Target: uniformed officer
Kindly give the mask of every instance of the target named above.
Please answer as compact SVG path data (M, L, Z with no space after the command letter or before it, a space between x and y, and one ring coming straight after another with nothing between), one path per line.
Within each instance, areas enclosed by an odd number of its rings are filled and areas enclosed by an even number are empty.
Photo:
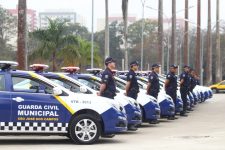
M189 76L190 67L186 65L184 67L184 71L180 76L180 89L181 97L183 101L183 111L179 114L182 116L187 116L187 96L189 92L190 77Z
M190 85L189 90L191 94L192 92L192 96L193 94L195 97L195 95L193 91L197 84L197 80L195 78L195 71L192 69L190 69L190 75L189 73L190 77ZM193 103L196 104L196 101ZM191 108L190 110L192 110Z
M149 75L148 79L147 94L152 96L156 98L156 99L158 98L158 94L160 89L159 81L158 72L159 74L159 69L160 65L158 64L153 64L152 67L152 71Z
M171 65L170 68L169 72L166 77L165 85L165 89L166 93L167 94L173 99L174 105L176 105L177 93L177 78L176 74L178 66L174 65ZM167 118L172 120L174 119L178 119L174 116L169 118Z
M134 61L130 63L130 70L127 75L127 79L126 90L125 88L126 92L126 95L136 100L139 92L139 88L137 80L135 71L137 71L139 66L139 63L136 61Z
M115 70L116 64L116 63L114 59L110 57L109 57L105 59L105 62L106 68L102 74L102 81L98 95L101 96L109 98L114 99L114 98L116 95L116 87L114 78L113 73L114 68Z

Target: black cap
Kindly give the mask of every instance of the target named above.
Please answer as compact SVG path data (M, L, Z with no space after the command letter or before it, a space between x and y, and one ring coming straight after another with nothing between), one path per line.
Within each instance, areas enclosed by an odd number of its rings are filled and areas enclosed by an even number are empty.
M154 64L153 63L152 68L157 68L162 66L158 64Z
M130 65L131 67L135 65L138 66L139 66L139 65L138 61L134 61L130 63Z
M178 66L174 64L169 66L171 67L169 68L178 68Z
M185 64L183 68L190 68L190 66L186 65Z
M116 62L112 57L109 57L105 59L105 65L108 65L109 63Z

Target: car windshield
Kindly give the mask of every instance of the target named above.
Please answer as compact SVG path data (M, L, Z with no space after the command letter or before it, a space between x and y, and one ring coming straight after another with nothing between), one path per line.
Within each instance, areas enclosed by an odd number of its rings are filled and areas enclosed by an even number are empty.
M99 91L100 89L100 85L101 85L100 81L96 80L89 78L91 79L78 79L78 81L79 81L92 89L96 91Z
M55 79L57 78L53 78L49 79L51 80L55 83L60 85L61 86L62 86L71 91L75 93L81 93L80 90L80 86L76 84L65 79L59 78Z

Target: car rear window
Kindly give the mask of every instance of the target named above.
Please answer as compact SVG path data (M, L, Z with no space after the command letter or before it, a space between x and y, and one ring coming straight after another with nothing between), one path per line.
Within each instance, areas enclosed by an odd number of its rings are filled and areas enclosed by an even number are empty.
M4 75L0 75L0 91L5 91L5 79Z

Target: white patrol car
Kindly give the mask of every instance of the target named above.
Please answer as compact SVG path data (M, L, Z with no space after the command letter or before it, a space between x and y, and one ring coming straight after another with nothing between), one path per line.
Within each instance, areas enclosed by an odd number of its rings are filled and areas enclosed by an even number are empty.
M75 143L86 144L90 144L96 142L101 135L108 135L127 130L127 121L126 114L121 109L118 103L109 99L92 95L92 96L83 94L73 93L63 87L56 84L50 80L33 72L13 70L9 67L18 64L14 62L0 61L0 114L5 114L0 116L0 135L9 134L16 135L14 134L49 135L64 135L70 137Z

